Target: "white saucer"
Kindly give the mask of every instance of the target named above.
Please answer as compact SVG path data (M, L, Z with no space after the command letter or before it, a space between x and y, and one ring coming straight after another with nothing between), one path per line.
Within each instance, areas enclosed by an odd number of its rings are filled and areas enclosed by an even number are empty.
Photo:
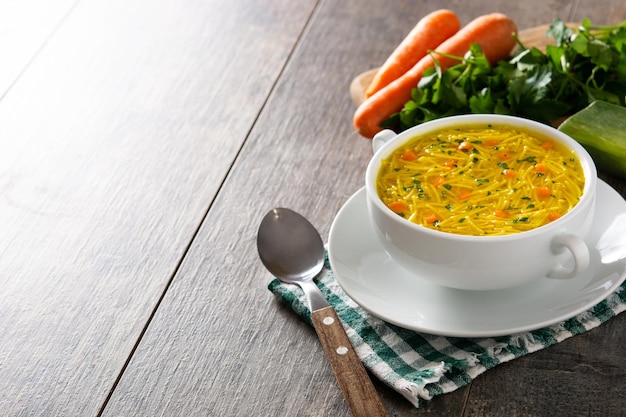
M596 212L591 234L586 241L592 250L590 267L577 277L567 280L553 280L545 277L515 288L495 291L472 291L458 290L435 285L412 274L393 262L376 239L368 221L365 190L361 189L350 198L338 213L331 227L328 246L330 264L338 283L354 301L374 316L401 327L421 332L447 336L470 337L487 337L513 334L545 327L568 319L594 306L614 291L626 278L626 200L602 180L598 184Z

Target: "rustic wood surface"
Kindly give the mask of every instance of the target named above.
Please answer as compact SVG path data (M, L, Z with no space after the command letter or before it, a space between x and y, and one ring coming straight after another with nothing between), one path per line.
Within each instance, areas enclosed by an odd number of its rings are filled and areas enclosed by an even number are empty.
M351 123L354 106L348 90L353 77L380 64L422 15L444 6L455 11L464 23L481 14L497 11L510 15L522 29L544 24L554 17L576 22L587 16L596 24L626 21L626 3L620 0L431 1L425 0L272 0L138 0L131 2L119 0L30 0L0 7L0 51L4 52L0 75L0 356L0 416L346 416L350 413L314 330L265 289L270 277L258 259L255 246L256 229L263 215L274 206L290 207L308 217L326 239L332 219L348 197L361 187L371 142L356 135ZM392 416L481 416L624 415L626 408L626 315L620 315L594 330L486 372L469 385L417 409L397 393L374 381L385 406ZM602 176L625 196L626 181Z

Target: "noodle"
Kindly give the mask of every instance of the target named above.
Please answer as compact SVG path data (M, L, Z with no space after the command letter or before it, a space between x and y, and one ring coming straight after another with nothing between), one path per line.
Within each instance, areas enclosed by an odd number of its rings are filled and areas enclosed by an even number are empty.
M396 150L383 161L377 177L377 191L381 199L390 209L410 221L436 230L465 235L505 235L533 229L546 224L565 214L577 204L581 196L585 180L582 168L573 151L559 143L521 130L506 126L474 126L444 130L415 138Z

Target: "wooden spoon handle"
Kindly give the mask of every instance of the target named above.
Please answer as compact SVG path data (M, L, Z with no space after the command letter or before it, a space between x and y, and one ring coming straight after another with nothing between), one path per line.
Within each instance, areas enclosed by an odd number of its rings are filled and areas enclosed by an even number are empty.
M312 312L312 322L328 358L337 380L353 416L358 417L384 417L388 415L363 365L355 351L334 309L331 306Z

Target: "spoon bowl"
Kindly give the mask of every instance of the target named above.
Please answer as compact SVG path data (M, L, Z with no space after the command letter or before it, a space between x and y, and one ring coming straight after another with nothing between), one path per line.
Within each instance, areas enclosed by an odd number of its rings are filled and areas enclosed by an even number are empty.
M282 282L300 285L311 309L311 320L321 342L344 396L353 415L358 416L384 417L388 415L361 361L355 351L337 315L313 280L323 269L325 254L324 244L317 230L306 218L288 208L276 208L269 211L262 220L257 235L257 247L260 259L267 269Z
M301 215L287 208L276 208L269 211L260 224L257 239L257 246L260 258L266 268L280 280L289 283L297 283L312 279L323 269L324 258L325 254L324 245L320 235L311 223Z

